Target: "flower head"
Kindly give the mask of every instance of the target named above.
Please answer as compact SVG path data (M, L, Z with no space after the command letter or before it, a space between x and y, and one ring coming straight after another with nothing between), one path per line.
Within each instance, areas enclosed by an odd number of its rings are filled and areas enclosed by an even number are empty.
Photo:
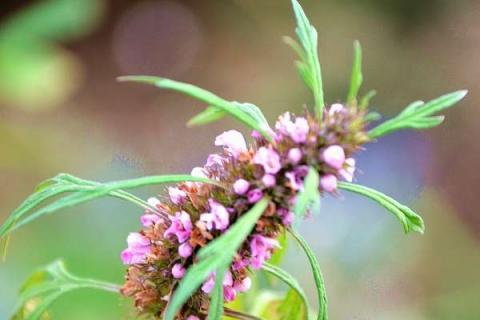
M271 148L265 147L260 147L257 151L253 159L254 163L261 165L264 169L266 173L272 174L276 174L281 168L280 157L276 151Z
M245 140L242 134L235 130L230 130L223 133L216 137L215 142L215 146L222 146L231 154L236 157L241 153L247 151L247 148Z
M181 243L185 242L190 236L192 229L192 224L189 213L182 211L181 212L177 212L175 216L171 218L171 224L169 228L165 232L163 237L168 238L174 235L177 239L180 244Z
M130 233L127 238L128 248L124 250L121 254L121 258L124 264L128 265L133 264L140 264L145 262L146 256L148 254L151 252L151 244L150 240L146 237L139 233Z

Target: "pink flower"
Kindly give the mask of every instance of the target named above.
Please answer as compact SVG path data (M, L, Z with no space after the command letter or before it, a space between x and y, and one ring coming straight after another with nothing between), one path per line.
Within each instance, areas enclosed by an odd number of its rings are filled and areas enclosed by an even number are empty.
M290 226L294 219L294 213L284 208L279 208L277 211L278 214L281 218L282 219L282 223L286 226Z
M215 273L211 273L208 278L203 284L201 288L202 291L208 294L213 290L215 283Z
M320 179L320 185L322 189L328 192L332 192L336 190L337 186L337 178L332 174L327 174Z
M241 195L245 194L248 190L250 186L250 184L247 180L243 179L237 179L233 185L234 192L239 195Z
M257 188L257 189L250 190L247 194L249 204L250 203L255 203L259 201L263 196L263 194L262 190Z
M187 198L187 194L182 190L178 189L180 188L173 187L169 187L168 190L169 196L171 201L176 205L183 205Z
M218 154L210 154L207 159L206 166L209 167L215 166L219 166L223 165L223 164L226 159L220 155Z
M200 220L205 223L208 230L211 230L214 226L218 230L225 230L229 225L229 214L225 207L212 199L209 199L210 211L209 213L204 213L200 215Z
M279 246L277 240L270 238L262 236L262 235L257 234L253 236L250 242L251 257L251 261L250 259L251 264L254 269L260 269L266 260L270 259L273 248Z
M303 190L303 181L306 176L308 173L308 166L306 166L302 165L297 167L292 171L287 172L286 171L285 176L289 181L290 187L294 190Z
M302 156L302 151L298 148L291 148L288 153L288 157L289 161L293 164L296 164L301 160Z
M215 146L222 146L232 155L237 158L240 153L247 151L247 146L244 138L242 134L235 130L230 130L223 133L216 137L215 142Z
M225 274L223 282L223 286L232 286L233 284L233 279L231 271L227 270Z
M254 163L262 165L266 173L272 174L276 174L281 168L280 158L277 152L270 148L264 147L260 147L257 151L253 159Z
M155 214L145 214L141 216L140 219L141 222L144 227L149 227L153 225L154 225L162 219L157 215Z
M177 212L175 216L170 218L172 222L168 229L164 233L164 237L168 238L172 235L175 235L180 243L182 243L189 239L192 229L192 223L189 216L187 212L181 211L182 212Z
M265 186L269 188L274 186L276 184L276 180L275 176L268 174L267 174L262 177L262 182Z
M251 287L252 282L250 277L246 276L242 281L237 281L233 287L239 292L244 292L248 291Z
M339 172L340 174L346 181L351 182L353 181L353 177L355 172L356 167L355 169L356 162L354 158L349 158L345 160L346 168L341 169Z
M345 155L344 151L342 147L338 145L333 145L328 147L323 151L322 155L322 159L331 167L335 169L341 169L345 161Z
M308 122L305 118L301 117L296 117L295 122L292 121L290 113L287 112L280 117L276 124L276 128L281 134L290 136L295 143L301 143L306 142L309 130L309 126Z
M339 112L343 112L345 108L344 107L342 104L336 103L331 105L328 112L330 116L334 115L334 114Z
M188 316L187 320L200 320L197 316L191 315L189 316Z
M160 200L158 198L154 197L151 197L147 199L148 204L153 207L156 208L157 208L157 206L161 204Z
M249 261L247 259L237 258L233 261L232 268L234 271L238 271L248 266L249 265Z
M121 254L121 258L124 264L127 265L136 264L140 264L145 263L145 259L147 254L151 253L151 243L149 239L139 233L130 233L127 238L128 248L124 250Z
M177 279L179 279L183 277L186 271L182 264L178 263L172 267L172 276Z
M208 178L207 174L204 168L198 167L194 167L191 172L191 175L195 177L204 178Z
M224 292L224 299L226 302L230 302L236 299L237 292L233 287L229 286L224 286L223 290Z
M179 255L184 258L187 258L192 255L193 249L191 245L187 242L185 242L179 246L178 251Z

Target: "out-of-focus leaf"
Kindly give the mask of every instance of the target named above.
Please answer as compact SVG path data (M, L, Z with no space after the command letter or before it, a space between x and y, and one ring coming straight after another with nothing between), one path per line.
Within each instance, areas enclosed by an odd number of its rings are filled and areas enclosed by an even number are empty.
M313 94L315 102L315 111L318 118L321 119L323 115L324 103L324 97L320 63L318 56L318 37L316 29L311 24L297 0L292 0L292 4L297 26L296 29L296 34L300 44L288 37L284 38L285 43L289 45L298 55L300 60L295 63L302 78Z
M248 212L243 215L222 235L211 242L205 247L200 250L197 255L199 261L189 268L176 289L171 299L165 312L164 320L173 320L176 314L182 306L209 276L213 271L220 272L225 272L225 269L229 267L234 256L239 248L250 233L254 226L265 210L269 202L266 197L252 207Z
M249 103L241 103L233 101L227 101L208 91L193 85L172 80L164 78L149 76L123 76L118 78L119 81L130 81L150 84L162 89L172 90L182 93L219 109L230 115L250 128L259 132L267 139L271 141L272 139L270 134L271 130L265 118L258 107Z
M269 261L270 264L277 266L280 264L284 257L286 253L288 246L288 240L286 232L285 231L281 233L277 239L278 242L280 247L275 250L272 256Z
M220 320L222 316L223 312L224 299L223 286L224 277L227 269L230 266L221 266L217 271L215 277L215 283L214 288L211 295L208 317L209 320Z
M315 168L311 167L304 181L303 190L298 194L297 199L295 205L294 212L297 217L303 217L309 209L317 209L320 204L319 181L319 175Z
M354 55L351 78L350 86L347 98L347 103L350 105L357 105L357 96L360 88L363 81L362 68L362 54L360 42L355 40L354 45Z
M369 105L371 99L376 95L376 91L375 90L371 90L360 99L359 108L362 109L366 109Z
M193 117L187 122L187 126L191 127L196 126L205 125L214 122L223 118L226 114L226 112L218 108L211 106L209 106L204 110Z
M310 264L316 287L318 300L319 309L318 313L317 320L328 320L328 304L324 281L322 273L317 259L314 253L311 249L308 244L302 236L292 228L289 231L299 244L305 253Z
M306 309L304 304L302 304L302 299L294 289L290 289L287 293L284 299L279 307L279 312L281 316L280 320L306 319L307 319L308 315L308 309Z
M401 204L392 198L376 190L363 186L346 182L339 182L338 187L341 189L360 194L374 200L396 216L403 226L405 233L411 232L412 231L420 233L424 233L424 223L422 218L411 209L406 206Z
M426 103L420 101L416 101L407 106L400 114L393 118L382 123L368 132L369 137L373 139L403 129L426 129L434 127L442 123L444 118L441 116L433 116L437 113L447 108L452 106L464 98L467 93L466 89L447 94Z
M73 290L88 288L118 293L119 289L117 285L97 280L77 277L67 271L62 260L58 260L37 271L29 277L21 288L19 294L19 300L17 304L16 312L11 318L15 320L37 320L42 319L48 307L57 299L62 295Z
M272 275L273 275L281 280L290 287L289 293L287 295L288 299L285 299L284 303L293 303L297 304L296 309L297 319L310 319L307 310L309 310L309 304L305 294L303 290L298 283L295 278L288 273L282 269L278 267L268 263L264 263L262 269ZM281 308L282 319L292 319L287 316L292 316L293 309L289 307L290 308L285 309Z

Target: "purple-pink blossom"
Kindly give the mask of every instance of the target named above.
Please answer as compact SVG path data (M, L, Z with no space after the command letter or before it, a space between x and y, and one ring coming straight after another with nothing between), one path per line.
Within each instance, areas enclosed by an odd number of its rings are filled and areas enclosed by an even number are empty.
M266 173L271 174L276 174L281 168L280 157L277 152L270 148L264 147L260 147L257 151L253 159L254 163L261 165L264 169Z
M179 243L182 243L189 239L193 227L188 213L184 211L180 211L182 212L177 212L175 216L171 217L171 224L164 234L164 237L168 238L172 235L176 236Z
M333 145L328 147L322 152L322 159L331 167L335 169L341 169L345 161L345 154L344 150L341 146L337 145Z
M156 214L145 214L141 216L140 219L141 222L144 227L148 227L154 225L161 220L160 216L159 216Z
M263 193L261 189L256 188L251 190L247 193L248 202L251 203L255 203L259 201L263 196Z
M182 264L178 263L172 267L172 276L177 279L179 279L183 277L186 271L185 267Z
M356 162L354 158L349 158L345 160L345 163L346 167L342 168L339 172L340 174L346 181L351 182L353 181L353 177L355 172L355 168Z
M151 251L151 243L149 239L139 233L130 233L127 238L127 242L128 246L121 254L121 259L125 265L145 263L147 253L148 255Z
M304 143L307 139L308 133L310 128L308 122L305 118L301 117L296 117L294 122L292 121L290 113L287 112L280 116L276 124L276 129L282 134L286 136L290 136L291 139L297 143Z
M337 179L335 175L331 174L328 174L320 178L320 185L322 189L328 192L332 192L336 190L337 186Z
M214 228L218 230L225 230L229 225L229 214L227 210L224 206L212 199L209 199L210 212L201 214L199 219L204 222L208 231Z
M298 148L293 148L289 150L288 154L288 158L291 164L296 164L301 160L302 156L302 151Z
M341 112L345 109L343 105L338 103L336 103L331 105L328 112L330 116L334 115L336 113Z
M215 146L223 146L226 150L228 152L236 158L241 153L247 151L247 146L244 138L242 134L235 130L230 130L223 133L216 137L215 142Z
M295 167L293 171L286 172L284 176L288 179L290 186L293 190L303 190L303 181L307 174L309 169L308 166L302 165L302 166Z
M201 288L202 291L208 294L212 291L215 284L215 273L211 273L207 279L203 284Z
M178 249L178 252L181 257L186 258L190 257L192 255L193 249L191 245L187 242L186 242L182 244L181 244Z
M248 291L251 287L252 282L250 277L246 276L242 281L236 281L233 287L239 292L244 292Z
M250 243L251 257L251 261L250 259L251 264L254 269L260 269L265 261L270 259L272 251L274 247L278 247L278 241L275 239L266 237L259 234L255 234L251 239Z
M274 186L276 184L276 180L275 176L270 174L267 174L262 177L262 182L265 186L269 188Z
M233 185L234 192L239 195L241 195L245 194L248 190L250 186L250 184L247 180L243 179L237 179Z
M170 199L173 203L177 205L181 205L186 201L187 197L187 196L186 192L175 187L169 187L168 190L169 195Z

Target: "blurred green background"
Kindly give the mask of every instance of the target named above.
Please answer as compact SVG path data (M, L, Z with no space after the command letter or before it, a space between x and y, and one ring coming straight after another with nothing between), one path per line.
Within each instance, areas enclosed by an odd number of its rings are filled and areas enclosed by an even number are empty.
M191 167L204 163L207 155L215 150L212 142L217 133L239 125L228 119L207 127L187 129L184 124L202 105L187 98L138 85L116 83L115 76L127 74L154 74L195 83L227 98L257 103L272 123L280 113L289 110L299 113L311 99L292 66L293 54L281 41L281 35L293 35L294 23L288 0L229 0L141 1L59 0L27 1L3 0L0 4L0 200L0 222L31 192L36 183L61 171L103 181L153 174L189 172ZM427 133L399 132L368 146L359 158L357 182L377 188L414 207L426 218L427 234L404 236L395 218L368 200L349 195L324 200L321 215L303 224L302 231L316 251L324 271L330 302L331 319L473 319L480 319L480 216L477 208L480 160L478 90L480 75L480 1L414 0L303 0L302 4L318 30L327 101L339 101L347 94L353 39L361 40L364 51L364 92L373 88L379 92L371 107L389 117L413 100L428 99L458 89L470 89L469 97L453 110L448 110L446 124ZM32 270L62 256L76 274L122 283L124 268L118 258L128 232L139 228L139 209L113 200L101 200L39 220L13 235L7 260L0 263L0 319L7 319L14 306L17 289ZM87 290L66 295L52 308L52 319L127 319L136 316L127 299ZM303 254L292 246L284 263L314 299L314 289ZM161 187L138 192L145 197L163 192Z

